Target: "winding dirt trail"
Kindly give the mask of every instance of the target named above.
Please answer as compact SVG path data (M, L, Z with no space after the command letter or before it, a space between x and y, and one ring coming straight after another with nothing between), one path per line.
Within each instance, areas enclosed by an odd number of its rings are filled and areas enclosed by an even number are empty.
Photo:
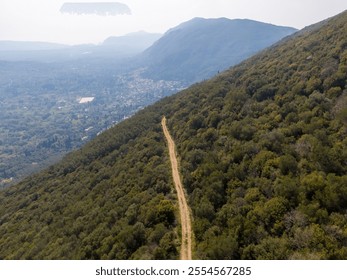
M181 249L180 260L192 260L192 231L190 213L183 187L180 177L178 167L178 163L175 150L175 144L167 128L166 123L166 119L164 116L161 122L164 134L167 140L170 158L172 170L172 174L175 187L177 194L179 205L180 218L181 222L182 234Z

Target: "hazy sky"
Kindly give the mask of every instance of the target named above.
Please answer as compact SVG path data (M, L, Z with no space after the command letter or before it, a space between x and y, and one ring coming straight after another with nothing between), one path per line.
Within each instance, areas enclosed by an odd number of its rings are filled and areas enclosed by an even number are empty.
M73 15L61 14L59 10L62 4L70 1L58 0L0 0L0 40L23 40L57 42L70 44L89 43L98 43L110 36L122 35L128 33L143 30L150 32L164 33L168 29L194 17L203 17L207 18L226 17L231 19L238 18L246 18L279 25L292 26L300 29L306 26L337 14L347 9L347 0L341 0L119 0L114 2L121 2L129 6L133 15L109 16L105 17L94 15ZM112 0L72 0L69 2L112 2Z

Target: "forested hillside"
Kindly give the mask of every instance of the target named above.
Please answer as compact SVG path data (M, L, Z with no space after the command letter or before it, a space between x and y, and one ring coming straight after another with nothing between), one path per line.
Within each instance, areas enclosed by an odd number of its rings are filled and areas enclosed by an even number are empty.
M179 97L168 113L181 160L184 184L190 196L190 205L193 211L197 258L230 259L347 259L347 218L346 214L347 192L347 95L346 87L347 69L347 12L327 22L320 28L311 27L283 43L251 59L208 83L197 85Z
M8 258L13 259L23 258L28 259L36 258L43 259L136 259L159 258L169 259L178 257L176 245L178 238L175 230L176 224L175 216L176 208L172 193L169 163L169 159L165 152L164 137L161 133L160 118L149 112L141 112L134 117L120 124L105 133L79 151L72 153L61 162L46 171L24 181L20 185L7 188L1 192L0 209L0 259Z
M193 254L196 259L347 259L347 89L347 11L319 25L306 29L209 81L197 84L146 109L104 133L78 151L67 156L58 164L43 172L0 192L0 258L17 259L45 258L90 259L106 258L117 259L178 258L180 237L176 202L171 179L170 166L160 122L163 115L167 117L169 129L176 142L183 181L192 211L195 246Z

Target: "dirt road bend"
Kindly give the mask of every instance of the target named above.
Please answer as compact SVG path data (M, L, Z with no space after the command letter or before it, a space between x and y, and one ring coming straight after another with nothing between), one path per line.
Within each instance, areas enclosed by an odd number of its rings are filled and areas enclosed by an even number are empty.
M167 141L168 145L170 159L171 163L172 173L174 183L177 194L178 199L180 216L182 232L181 250L180 257L181 260L192 260L192 231L190 213L180 176L178 168L178 163L175 148L175 144L167 128L166 123L166 119L164 116L161 123L162 125L163 131Z

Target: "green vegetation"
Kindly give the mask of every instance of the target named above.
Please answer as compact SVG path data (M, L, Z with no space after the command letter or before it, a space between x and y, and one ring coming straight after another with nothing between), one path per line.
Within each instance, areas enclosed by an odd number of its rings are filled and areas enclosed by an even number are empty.
M156 103L104 133L78 151L69 155L57 165L14 186L0 192L0 258L18 259L55 258L80 259L113 258L117 259L178 258L179 244L177 233L176 202L173 194L170 167L160 126L161 117L165 115L177 146L183 179L192 209L195 240L195 258L202 259L347 259L347 218L346 214L347 192L347 19L347 11L335 18L303 31L209 81L195 85L180 93Z

